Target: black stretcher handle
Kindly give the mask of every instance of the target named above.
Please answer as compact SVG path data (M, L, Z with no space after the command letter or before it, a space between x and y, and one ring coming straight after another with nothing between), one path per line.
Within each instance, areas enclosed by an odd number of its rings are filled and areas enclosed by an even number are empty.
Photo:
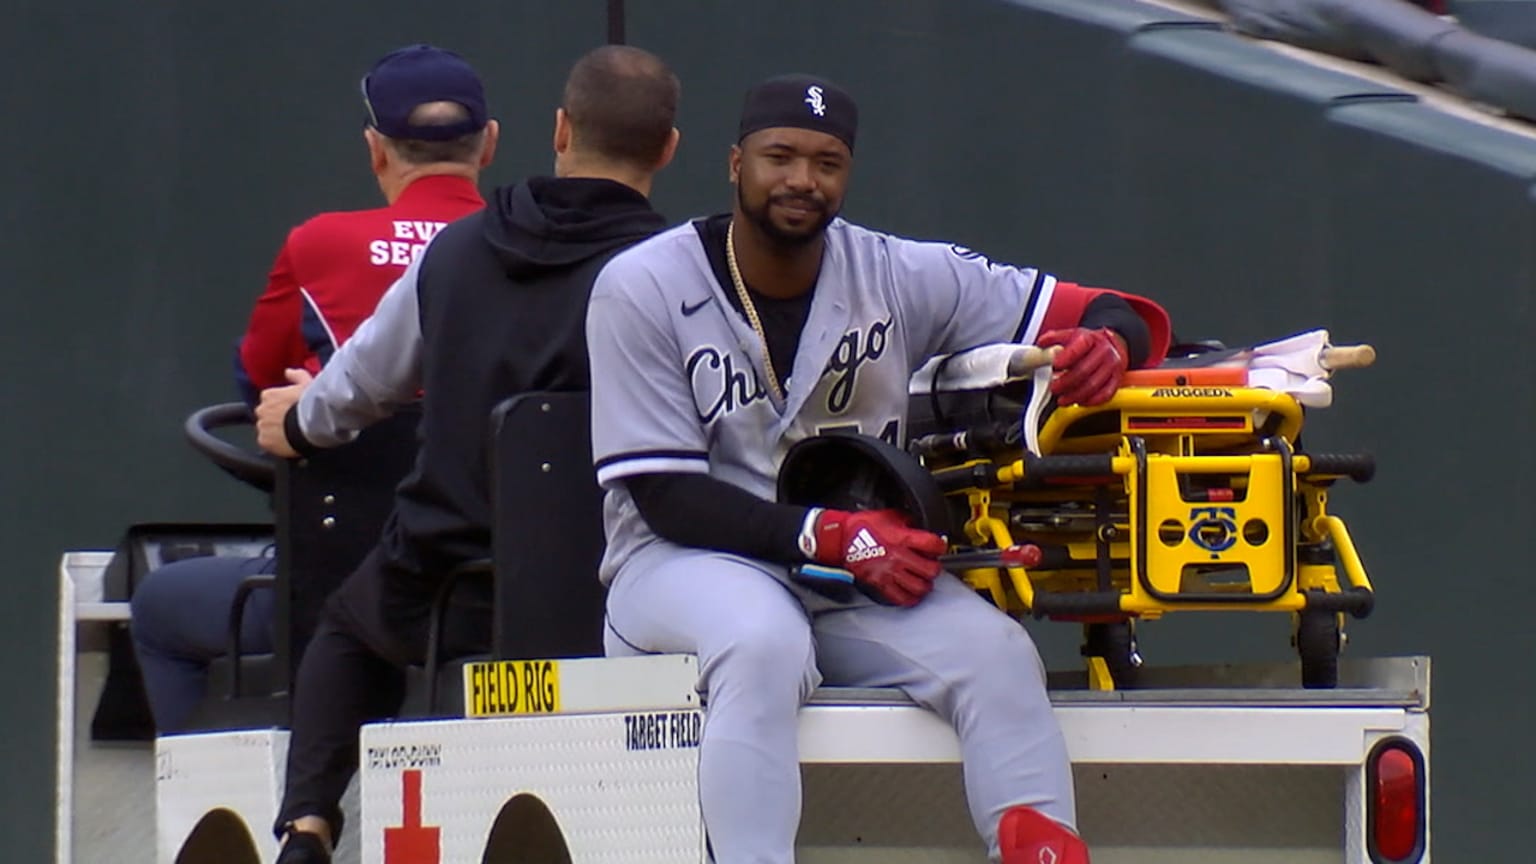
M1376 468L1374 457L1370 454L1358 453L1307 453L1310 463L1309 474L1329 474L1345 476L1360 483L1369 482L1374 476Z
M1063 477L1105 477L1114 475L1113 454L1107 454L1034 456L1033 454L1024 454L1025 471L1024 476L1026 480L1042 480Z
M931 473L940 490L946 493L953 493L969 489L989 489L998 486L996 465L990 459L964 465L933 469Z
M1030 612L1036 618L1053 615L1072 617L1101 616L1122 614L1120 603L1121 594L1117 592L1072 592L1050 593L1037 591Z
M1369 588L1354 586L1338 592L1330 592L1311 590L1303 592L1306 602L1306 608L1350 614L1357 619L1364 619L1370 615L1374 607L1374 594Z

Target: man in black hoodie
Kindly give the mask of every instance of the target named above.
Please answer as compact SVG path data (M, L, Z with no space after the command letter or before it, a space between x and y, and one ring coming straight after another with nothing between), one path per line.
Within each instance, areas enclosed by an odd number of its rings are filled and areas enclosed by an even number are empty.
M258 442L276 456L295 457L350 441L363 429L424 392L418 460L399 488L379 543L329 600L296 675L285 797L275 830L286 838L278 864L326 862L342 825L339 800L358 763L357 733L362 724L397 713L403 696L403 667L424 659L428 612L441 576L462 562L491 556L486 423L493 406L511 395L530 390L580 391L590 387L584 325L588 296L597 273L612 255L666 227L647 201L654 175L670 161L676 146L677 79L660 59L635 47L607 46L586 54L571 70L554 124L555 177L540 177L494 191L485 210L447 226L384 296L377 309L313 381L265 391L257 410ZM455 630L456 653L472 653L489 645L489 614L485 611Z

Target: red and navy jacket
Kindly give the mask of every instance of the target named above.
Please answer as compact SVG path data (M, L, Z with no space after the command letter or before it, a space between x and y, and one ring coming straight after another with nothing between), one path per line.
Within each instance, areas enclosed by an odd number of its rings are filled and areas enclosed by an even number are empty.
M238 344L235 361L235 381L247 403L255 405L262 389L287 383L283 372L289 368L304 368L314 374L372 312L383 294L444 225L483 208L484 202L472 180L452 175L431 175L412 182L390 206L370 210L321 213L293 229L275 260L266 289L255 305L246 332Z

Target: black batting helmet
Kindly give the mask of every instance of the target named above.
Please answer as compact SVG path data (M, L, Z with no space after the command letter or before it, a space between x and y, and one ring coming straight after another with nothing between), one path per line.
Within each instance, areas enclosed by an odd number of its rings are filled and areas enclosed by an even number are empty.
M908 453L876 437L849 432L831 432L801 440L790 447L780 467L776 495L780 503L847 510L898 509L907 515L913 527L952 537L950 509L932 474Z

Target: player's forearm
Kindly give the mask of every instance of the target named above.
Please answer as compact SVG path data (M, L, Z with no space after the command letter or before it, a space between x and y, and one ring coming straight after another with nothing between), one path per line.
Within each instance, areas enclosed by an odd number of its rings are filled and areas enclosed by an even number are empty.
M760 560L789 564L805 561L798 544L807 509L763 500L738 487L703 473L659 473L630 476L624 481L643 519L658 536L679 545L717 550Z
M326 367L284 417L284 431L290 445L296 451L305 455L353 441L368 426L391 415L397 406L373 397L353 379L340 372L328 372L335 364Z
M336 446L350 441L371 424L392 415L401 406L414 400L420 390L422 338L414 267L385 293L373 315L339 348L286 417L285 428L290 445L298 452Z
M1114 294L1106 293L1094 298L1084 311L1079 326L1091 329L1107 328L1118 334L1124 341L1129 353L1129 364L1131 368L1138 368L1144 365L1150 353L1150 331L1146 323L1124 299Z

